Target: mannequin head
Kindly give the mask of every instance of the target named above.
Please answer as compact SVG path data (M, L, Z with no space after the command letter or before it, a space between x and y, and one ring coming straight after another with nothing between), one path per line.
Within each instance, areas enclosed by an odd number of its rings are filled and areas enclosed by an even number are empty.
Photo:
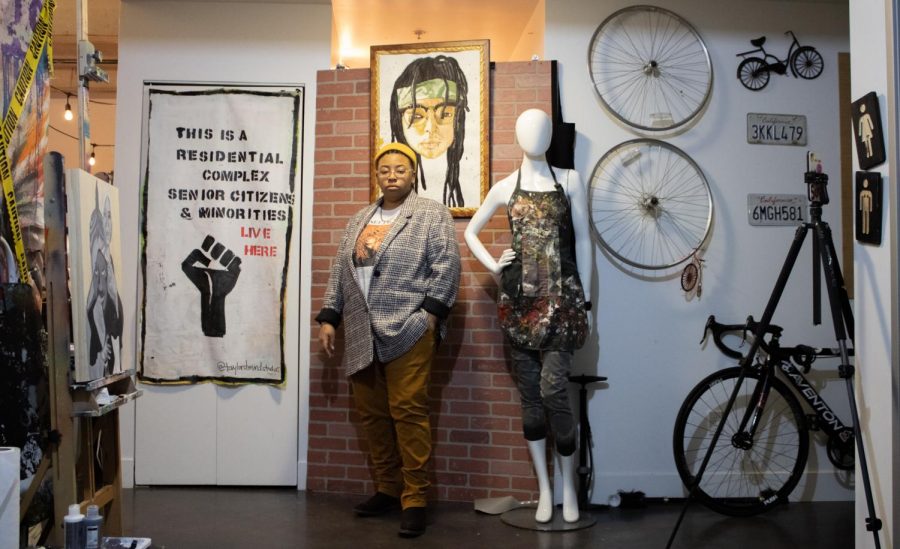
M521 114L517 120L516 125L516 136L518 144L527 155L532 156L539 156L544 155L549 147L552 134L551 118L544 111L537 109L528 109Z

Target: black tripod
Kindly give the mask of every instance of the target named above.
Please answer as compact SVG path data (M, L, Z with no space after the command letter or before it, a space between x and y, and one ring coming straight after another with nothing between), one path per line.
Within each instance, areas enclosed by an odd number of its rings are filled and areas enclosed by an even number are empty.
M591 383L608 380L604 376L582 375L568 377L570 382L579 384L579 465L577 471L579 477L578 496L579 509L589 509L591 505L589 499L589 494L593 476L592 435L589 422L587 404L587 391L586 386Z
M854 367L848 362L850 354L847 348L848 332L852 344L854 325L853 314L839 265L830 227L822 219L822 206L829 203L826 185L829 177L822 173L807 171L805 176L808 192L810 222L802 224L797 230L791 247L754 335L752 344L740 364L742 369L700 467L689 488L689 493L666 547L670 548L691 501L702 478L746 375L750 369L770 324L774 313L809 230L813 229L813 308L814 324L821 324L820 296L821 292L820 273L824 270L835 335L840 353L839 375L845 379L853 422L854 433L868 511L865 528L873 533L876 548L880 548L879 531L882 526L881 520L876 517L853 386Z

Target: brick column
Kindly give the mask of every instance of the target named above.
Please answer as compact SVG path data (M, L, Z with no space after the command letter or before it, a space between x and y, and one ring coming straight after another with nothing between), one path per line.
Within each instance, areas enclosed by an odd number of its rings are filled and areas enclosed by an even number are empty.
M511 495L523 500L536 498L536 482L521 429L519 398L508 368L504 340L496 319L496 285L492 277L469 252L462 236L468 219L456 220L463 265L459 298L452 312L448 333L433 368L431 392L434 457L432 466L433 500L468 501L479 498ZM332 261L349 217L369 202L370 123L369 119L370 70L364 69L318 72L313 221L312 296L313 317L320 308ZM328 360L319 352L317 324L313 321L310 369L310 414L308 468L308 490L366 494L374 492L364 441L349 395L349 385L340 366L340 355ZM517 168L522 155L514 141L514 124L520 112L532 107L550 112L550 62L497 63L492 71L491 126L491 172L492 184ZM479 235L495 256L509 246L510 234L505 211L498 213ZM344 348L341 329L336 349Z

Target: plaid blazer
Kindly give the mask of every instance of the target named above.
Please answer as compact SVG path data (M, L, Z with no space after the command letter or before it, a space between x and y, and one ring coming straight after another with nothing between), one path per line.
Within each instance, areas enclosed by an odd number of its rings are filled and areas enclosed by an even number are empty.
M367 300L358 284L352 255L358 236L381 204L381 200L362 209L349 222L333 262L322 309L315 319L338 326L343 319L345 326L345 345L343 361L347 377L370 365L376 358L382 362L391 361L411 349L427 330L426 310L440 318L440 336L446 333L446 319L457 297L460 274L460 258L454 223L447 207L431 199L420 197L413 191L407 198L375 256L373 274Z

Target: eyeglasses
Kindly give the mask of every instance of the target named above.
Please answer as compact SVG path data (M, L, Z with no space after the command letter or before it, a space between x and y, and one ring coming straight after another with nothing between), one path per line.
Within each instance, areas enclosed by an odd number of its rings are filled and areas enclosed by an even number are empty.
M455 118L456 105L438 105L433 107L418 106L414 108L410 108L403 111L402 118L404 125L408 127L415 127L418 131L423 131L429 118L431 119L433 124L444 126L452 124Z
M405 177L409 173L410 169L408 167L400 165L402 166L389 167L391 166L382 166L378 167L377 172L378 177L386 177L390 176L393 171L394 176L401 177Z

